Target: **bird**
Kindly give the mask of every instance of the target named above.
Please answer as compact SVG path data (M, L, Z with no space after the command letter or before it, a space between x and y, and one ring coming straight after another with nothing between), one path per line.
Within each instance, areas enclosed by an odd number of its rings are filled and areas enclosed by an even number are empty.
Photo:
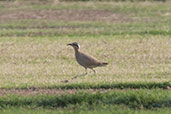
M102 62L91 56L80 51L79 48L80 50L80 45L76 42L72 42L74 43L70 43L66 45L71 46L74 48L76 61L79 63L77 64L79 64L83 67L85 68L85 73L82 75L87 75L87 70L88 68L92 70L94 73L95 75L96 73L96 71L92 68L98 67L105 66L109 64L106 62Z

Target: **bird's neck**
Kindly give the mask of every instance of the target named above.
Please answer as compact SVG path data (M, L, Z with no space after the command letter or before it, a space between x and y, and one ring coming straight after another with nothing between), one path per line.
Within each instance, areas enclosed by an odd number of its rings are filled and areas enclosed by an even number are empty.
M75 52L75 53L79 52L79 50L74 48Z
M79 50L74 48L75 52L75 56L78 55L79 51Z

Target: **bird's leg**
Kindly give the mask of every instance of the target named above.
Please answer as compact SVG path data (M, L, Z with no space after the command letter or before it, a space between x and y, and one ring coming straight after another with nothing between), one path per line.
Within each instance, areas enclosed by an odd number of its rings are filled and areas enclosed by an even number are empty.
M78 77L87 75L87 68L85 68L85 73L80 75L78 75L72 78L72 80L77 78Z
M87 75L87 68L85 68L85 74L83 75Z
M96 71L92 68L91 69L94 73L94 75L96 75Z

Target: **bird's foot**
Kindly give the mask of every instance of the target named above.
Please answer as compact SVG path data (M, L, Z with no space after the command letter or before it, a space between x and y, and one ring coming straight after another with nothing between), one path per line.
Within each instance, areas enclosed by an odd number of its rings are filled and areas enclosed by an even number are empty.
M67 83L70 81L68 80L63 80L60 82Z
M79 76L74 76L76 77L71 78L71 80L75 79Z
M72 80L78 78L78 77L87 75L87 73L79 75L78 75L70 79Z
M74 76L76 77L71 78L70 81L75 79L81 76L84 76L88 74L86 73L84 74ZM64 80L60 82L67 83L69 82L69 80Z

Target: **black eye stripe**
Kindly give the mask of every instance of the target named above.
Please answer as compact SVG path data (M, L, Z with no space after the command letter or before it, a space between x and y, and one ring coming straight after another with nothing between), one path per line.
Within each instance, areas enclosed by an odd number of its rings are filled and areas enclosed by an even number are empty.
M77 44L73 44L73 45L78 47L78 45Z

